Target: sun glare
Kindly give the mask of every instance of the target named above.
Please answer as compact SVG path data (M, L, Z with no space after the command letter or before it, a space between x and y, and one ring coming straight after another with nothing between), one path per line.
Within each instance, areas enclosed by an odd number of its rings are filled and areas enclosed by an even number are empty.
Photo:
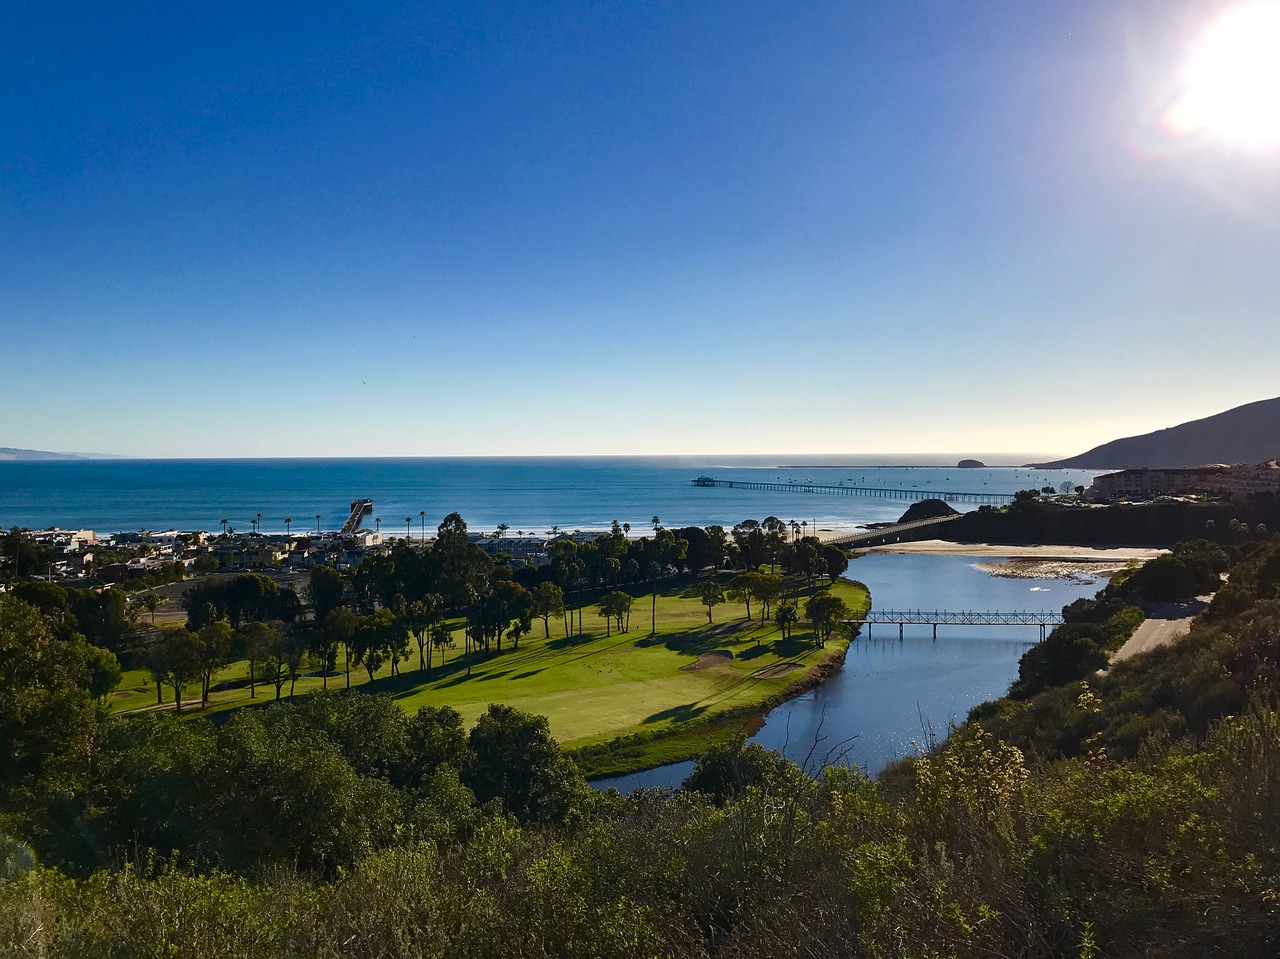
M1244 150L1262 150L1280 148L1280 2L1270 1L1240 6L1223 13L1197 42L1181 76L1181 95L1160 121L1167 135L1178 138L1201 136Z

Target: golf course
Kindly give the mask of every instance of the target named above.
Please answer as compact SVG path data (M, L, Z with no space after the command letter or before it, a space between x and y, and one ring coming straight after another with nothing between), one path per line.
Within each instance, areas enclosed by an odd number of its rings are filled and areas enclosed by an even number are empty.
M625 632L608 626L589 602L582 611L582 633L557 618L533 621L533 633L487 657L472 652L469 670L460 621L454 626L457 648L437 651L431 669L421 670L416 647L393 676L388 664L370 676L353 663L348 674L340 653L337 670L326 677L312 671L281 687L282 697L344 687L393 695L405 710L449 705L471 723L491 704L500 703L548 717L553 734L591 775L619 773L694 756L710 742L734 735L763 712L839 668L850 638L838 629L825 644L816 644L811 625L801 619L784 640L781 629L753 603L749 620L744 603L729 600L708 610L700 598L704 580L673 584L657 594L636 596ZM241 660L220 671L214 679L207 708L200 709L199 699L183 700L183 713L197 717L272 702L278 693L273 685L258 682L251 694L248 663ZM113 713L173 708L171 695L157 708L154 684L146 670L129 670L110 702ZM823 589L846 602L856 620L869 608L871 598L863 585L841 578ZM814 588L802 588L796 597L801 610Z

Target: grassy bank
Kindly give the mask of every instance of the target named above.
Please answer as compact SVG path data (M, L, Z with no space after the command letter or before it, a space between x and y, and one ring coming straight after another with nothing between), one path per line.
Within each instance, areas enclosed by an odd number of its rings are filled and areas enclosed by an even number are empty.
M737 732L767 709L819 680L841 665L848 640L835 638L818 648L807 628L799 629L786 641L772 621L762 624L756 603L748 621L744 604L729 602L714 608L710 625L695 582L688 582L663 590L656 600L656 630L651 631L651 597L636 597L628 632L608 631L592 606L583 611L583 633L566 636L563 622L551 621L550 636L543 635L543 623L535 621L533 634L487 659L473 658L469 676L461 649L449 651L446 663L437 660L429 672L419 669L416 648L395 677L386 666L372 678L354 665L349 679L353 687L392 694L406 711L425 706L451 706L472 723L493 702L548 716L553 733L590 775L622 773L690 757ZM274 700L274 688L260 685L253 700L247 685L248 664L240 661L218 675L207 711L192 708L192 715L214 713ZM155 707L155 693L144 671L130 671L112 701L115 711ZM857 614L869 608L869 595L862 585L841 579L832 588ZM325 679L309 675L297 681L295 696L321 688ZM327 677L329 688L346 686L345 674Z

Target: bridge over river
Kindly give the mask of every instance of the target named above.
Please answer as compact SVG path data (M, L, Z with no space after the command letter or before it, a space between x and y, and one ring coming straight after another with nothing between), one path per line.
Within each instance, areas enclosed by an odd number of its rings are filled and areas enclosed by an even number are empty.
M850 620L851 625L865 624L867 628L867 638L871 638L872 625L898 625L901 640L905 625L927 625L932 627L934 640L939 625L1018 626L1038 626L1042 642L1049 628L1064 623L1061 614L1045 611L968 611L940 610L925 611L879 610L872 609L861 620Z

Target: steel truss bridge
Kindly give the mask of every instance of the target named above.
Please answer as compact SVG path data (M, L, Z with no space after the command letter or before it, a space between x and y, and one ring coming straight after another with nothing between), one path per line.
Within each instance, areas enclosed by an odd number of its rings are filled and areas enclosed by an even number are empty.
M1039 628L1040 640L1044 639L1049 628L1063 623L1061 614L1044 611L967 611L935 610L929 611L871 610L862 619L849 621L854 625L866 624L867 636L871 638L873 625L898 625L901 640L905 625L927 625L932 627L933 639L937 639L937 626L942 625L1006 626L1035 626Z

